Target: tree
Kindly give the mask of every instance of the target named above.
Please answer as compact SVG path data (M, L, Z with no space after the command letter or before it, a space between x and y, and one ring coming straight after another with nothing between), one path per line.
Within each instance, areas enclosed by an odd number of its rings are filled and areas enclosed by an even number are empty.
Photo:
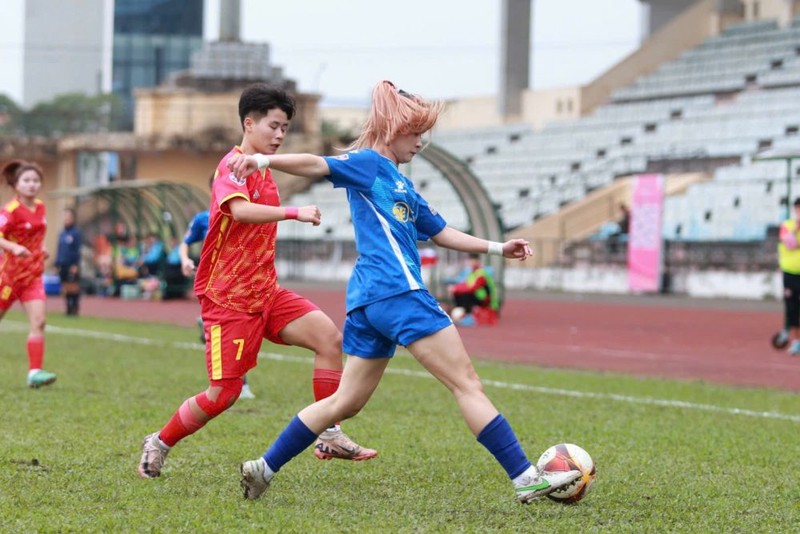
M13 135L31 135L49 137L56 137L71 133L94 133L115 130L122 113L122 105L119 98L112 94L89 96L77 93L70 93L57 96L50 101L40 103L27 112L6 95L0 94L0 134Z
M117 119L121 114L122 105L118 97L112 94L89 96L77 93L70 93L57 96L52 100L38 104L23 116L23 130L27 135L56 136L72 133L93 133L111 131Z
M0 134L11 134L18 133L22 120L24 112L11 98L4 94L0 94Z

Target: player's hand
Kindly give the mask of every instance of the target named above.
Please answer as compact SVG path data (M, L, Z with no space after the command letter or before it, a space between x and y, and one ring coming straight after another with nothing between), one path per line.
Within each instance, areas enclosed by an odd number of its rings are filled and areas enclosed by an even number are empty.
M19 257L27 257L31 256L30 250L20 244L14 243L9 251L12 256Z
M321 222L321 213L317 205L311 205L298 208L298 215L297 220L303 222L311 223L315 226L319 226Z
M518 238L516 239L511 239L503 244L503 257L511 259L518 259L523 262L528 257L533 255L532 249L530 247L528 241Z
M194 262L190 257L186 259L181 261L181 269L184 276L188 277L194 274L196 270L196 266Z
M42 255L44 260L45 260L49 259L50 255L48 250L46 248L42 248Z
M248 176L258 169L258 162L252 155L236 154L230 157L227 161L227 166L234 176L240 178Z

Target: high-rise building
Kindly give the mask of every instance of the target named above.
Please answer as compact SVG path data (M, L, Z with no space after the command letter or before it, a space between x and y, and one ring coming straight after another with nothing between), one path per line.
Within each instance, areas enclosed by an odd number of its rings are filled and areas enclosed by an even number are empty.
M123 126L129 129L132 125L134 101L132 89L151 87L161 84L170 74L189 68L192 53L202 48L203 34L204 0L114 0L113 48L113 92L121 97L124 105L126 122Z
M0 90L27 109L64 93L80 93L91 95L113 92L121 98L125 110L124 127L132 126L133 108L132 89L157 86L173 73L189 68L192 54L203 47L204 0L4 0L0 30L6 43L0 50L0 59L4 68L0 75Z
M111 86L110 61L110 18L106 16L114 0L61 1L57 0L9 0L3 3L3 21L0 27L5 43L3 50L3 72L0 78L0 91L6 94L26 108L64 93L96 94L109 91Z

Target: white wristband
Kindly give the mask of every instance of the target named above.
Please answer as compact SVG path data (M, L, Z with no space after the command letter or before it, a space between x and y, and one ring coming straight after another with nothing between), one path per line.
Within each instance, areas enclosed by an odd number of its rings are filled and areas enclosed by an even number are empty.
M265 154L256 154L252 155L256 161L258 165L259 169L264 169L269 168L270 162L269 158Z
M488 243L488 247L487 254L494 255L503 256L503 243L490 241Z

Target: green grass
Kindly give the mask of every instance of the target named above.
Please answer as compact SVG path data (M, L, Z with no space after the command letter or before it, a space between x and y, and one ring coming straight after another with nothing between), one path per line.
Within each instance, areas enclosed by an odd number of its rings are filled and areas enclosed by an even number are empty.
M788 532L800 524L798 465L800 458L800 399L797 394L763 389L732 388L702 383L639 379L610 374L566 371L475 361L490 397L511 422L532 460L551 444L574 441L593 455L599 476L588 498L573 507L542 500L526 507L516 503L506 474L468 432L448 392L406 355L398 354L370 404L345 428L356 440L381 451L378 459L368 462L319 462L309 450L285 467L261 501L243 501L239 488L238 463L259 456L296 411L311 401L311 359L305 351L265 344L263 352L291 356L285 359L263 358L249 377L258 399L241 402L173 450L161 479L141 480L135 476L142 436L161 427L183 400L206 387L204 359L195 328L51 316L47 341L46 368L59 374L58 382L48 389L26 389L25 317L12 311L0 326L0 397L3 409L0 455L0 531L295 532ZM688 403L687 407L643 402L649 399ZM597 394L588 399L561 391ZM751 410L753 415L735 414L734 409Z

